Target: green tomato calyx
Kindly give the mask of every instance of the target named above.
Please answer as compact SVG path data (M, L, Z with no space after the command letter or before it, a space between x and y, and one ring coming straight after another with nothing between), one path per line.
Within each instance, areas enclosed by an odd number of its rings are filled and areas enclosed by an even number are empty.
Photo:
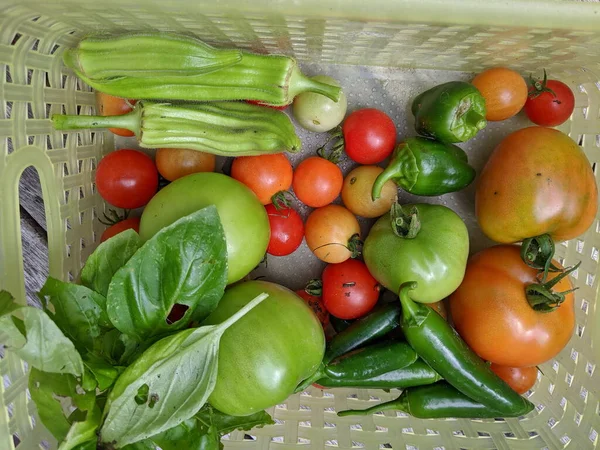
M529 238L523 240L521 250L521 258L528 266L541 271L542 275L542 283L545 283L549 272L558 272L563 271L552 263L555 251L555 245L550 235L546 234Z
M411 206L410 210L406 210L397 202L392 205L390 212L391 226L395 235L401 238L412 239L416 237L420 230L421 226L417 206Z
M578 289L576 288L561 292L555 292L551 289L561 280L577 269L581 265L581 261L575 265L563 271L562 273L551 280L546 282L530 284L526 286L526 297L531 307L537 312L546 313L556 310L564 302L566 295Z

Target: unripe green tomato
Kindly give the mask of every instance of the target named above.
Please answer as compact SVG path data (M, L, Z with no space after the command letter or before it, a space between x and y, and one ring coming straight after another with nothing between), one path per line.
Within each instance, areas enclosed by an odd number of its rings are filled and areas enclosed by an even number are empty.
M261 293L266 293L270 296L224 332L220 342L216 385L208 400L211 405L223 413L235 416L248 415L280 403L293 393L299 383L313 374L323 359L325 347L325 339L322 325L310 307L294 292L282 286L267 281L247 281L228 288L214 312L202 324L218 324L228 318Z
M317 132L326 132L336 127L343 121L347 108L347 100L343 91L341 91L339 101L335 102L321 94L310 92L304 92L296 96L293 103L293 115L297 122L304 128L310 131ZM311 79L337 86L340 86L339 82L331 77L323 75L317 75Z

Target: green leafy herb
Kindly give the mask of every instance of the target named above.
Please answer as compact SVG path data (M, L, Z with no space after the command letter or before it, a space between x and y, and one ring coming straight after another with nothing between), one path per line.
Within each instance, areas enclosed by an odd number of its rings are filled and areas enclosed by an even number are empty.
M139 441L171 428L192 417L205 403L214 388L216 380L219 342L222 335L229 327L266 298L269 295L265 293L258 296L221 324L188 329L162 339L149 348L130 366L120 376L109 396L105 409L105 419L101 432L101 440L119 447ZM147 385L148 403L142 403L140 393L144 394L145 390Z
M226 244L223 229L216 208L212 205L180 219L171 225L164 228L144 244L113 277L108 290L107 305L109 319L119 330L141 342L152 336L159 335L186 327L191 319L200 321L212 312L223 294L226 283ZM172 324L166 320L175 304L186 305L188 309L182 319Z
M87 355L84 359L84 363L85 367L93 376L97 386L97 389L102 392L111 387L126 367L114 366L108 363L101 358L96 357L92 355Z
M68 373L78 376L83 374L83 363L80 355L73 344L63 333L45 312L35 307L17 305L12 296L4 294L0 297L0 310L2 314L0 318L0 329L4 335L3 342L6 347L32 366L44 372L59 373ZM20 313L22 320L15 316L14 313Z
M78 350L82 351L86 349L90 350L94 348L94 342L101 334L104 328L112 328L106 313L106 298L84 286L65 282L49 277L39 294L40 298L52 304L54 308L54 314L46 308L47 313L58 327L74 342Z
M70 450L79 449L81 445L89 445L90 442L97 442L97 438L96 431L100 425L101 415L101 410L95 403L92 408L86 411L85 419L81 421L77 421L73 422L69 431L66 437L59 446L58 450Z
M246 416L231 416L213 408L209 405L207 405L194 416L204 423L209 423L215 426L220 435L224 435L236 430L242 430L247 431L255 427L261 427L265 425L269 425L275 423L266 411L262 411Z
M139 236L134 230L130 229L122 232L116 235L99 245L95 251L89 256L81 273L81 281L83 285L106 297L111 280L116 272L129 260L140 247L141 243Z

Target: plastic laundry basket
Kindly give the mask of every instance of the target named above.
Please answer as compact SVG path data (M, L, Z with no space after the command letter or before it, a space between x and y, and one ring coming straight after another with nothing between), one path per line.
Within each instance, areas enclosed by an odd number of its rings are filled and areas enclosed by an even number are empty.
M94 0L53 1L0 1L0 288L10 291L20 302L26 302L19 213L18 182L24 169L33 165L41 180L47 222L50 275L67 280L75 276L100 237L103 227L96 219L105 206L93 188L94 170L98 160L115 146L112 134L102 131L54 132L48 119L52 113L88 114L93 112L94 94L62 66L61 51L75 44L84 34L95 31L168 30L191 33L209 42L225 46L232 45L260 52L278 52L293 55L305 63L381 66L391 75L399 68L437 69L472 72L496 65L507 65L526 74L543 68L568 83L576 94L576 108L571 120L560 127L582 146L595 169L600 155L600 4L550 1L334 0L170 1ZM529 397L538 407L522 420L420 420L392 411L368 417L337 417L335 411L363 407L398 395L377 390L309 390L270 410L277 424L247 433L233 432L225 442L227 448L253 449L330 448L485 448L518 449L597 448L600 429L600 313L596 305L600 243L600 224L597 220L586 234L573 241L558 246L559 257L566 264L583 263L573 276L577 285L576 330L570 343L557 358L541 366L543 373ZM27 370L19 359L7 351L0 360L0 450L16 448L27 450L57 445L40 423L27 392Z

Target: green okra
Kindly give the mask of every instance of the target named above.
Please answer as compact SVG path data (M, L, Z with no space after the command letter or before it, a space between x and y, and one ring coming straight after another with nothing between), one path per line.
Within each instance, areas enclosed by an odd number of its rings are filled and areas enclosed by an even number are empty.
M277 110L240 102L220 102L185 104L157 103L144 101L137 103L132 112L118 116L52 115L52 121L55 129L60 130L91 128L123 128L134 132L141 147L148 148L185 148L225 156L245 156L284 152L298 152L301 148L301 142L288 116Z
M64 64L73 70L76 75L96 90L119 97L140 99L196 101L256 100L267 104L280 106L290 104L296 95L303 92L316 92L338 102L341 88L309 78L301 72L295 59L281 55L260 55L238 50L228 50L216 49L193 37L161 33L135 33L118 36L85 37L75 48L67 50L63 57Z

